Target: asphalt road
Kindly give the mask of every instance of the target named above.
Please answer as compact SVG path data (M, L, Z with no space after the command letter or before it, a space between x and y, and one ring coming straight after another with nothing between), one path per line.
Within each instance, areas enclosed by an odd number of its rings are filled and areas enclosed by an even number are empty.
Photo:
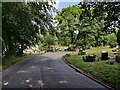
M34 56L34 57L23 60L20 62L12 66L8 69L4 71L3 70L2 77L2 84L3 88L44 88L42 89L47 88L101 88L105 89L105 87L90 79L82 74L81 74L77 72L66 64L62 59L61 57L67 53L65 52L52 52L54 53L49 52L42 55Z

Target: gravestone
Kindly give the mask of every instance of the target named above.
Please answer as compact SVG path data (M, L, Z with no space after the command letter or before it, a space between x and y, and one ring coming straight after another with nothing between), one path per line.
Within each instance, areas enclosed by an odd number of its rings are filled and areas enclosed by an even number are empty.
M101 60L108 60L108 52L106 51L102 51L101 54Z
M86 62L91 62L95 61L96 55L92 54L93 55L90 55L83 57L83 60Z

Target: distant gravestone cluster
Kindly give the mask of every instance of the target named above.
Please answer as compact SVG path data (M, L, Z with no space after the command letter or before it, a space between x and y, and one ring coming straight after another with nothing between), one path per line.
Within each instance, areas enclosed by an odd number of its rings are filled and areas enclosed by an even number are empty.
M106 51L102 51L101 53L101 57L99 57L94 54L86 55L86 52L81 50L81 51L78 52L78 55L83 55L82 59L86 62L92 62L96 61L105 60L112 59L111 57L110 59L108 52ZM116 55L114 59L115 59L115 62L120 63L120 55ZM112 51L118 53L116 52L120 52L120 51L116 51L112 50ZM112 61L110 64L114 64Z

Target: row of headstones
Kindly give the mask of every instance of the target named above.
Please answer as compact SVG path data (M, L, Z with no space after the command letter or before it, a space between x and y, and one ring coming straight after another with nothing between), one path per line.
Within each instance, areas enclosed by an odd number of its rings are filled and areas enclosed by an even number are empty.
M96 61L96 55L94 54L90 54L92 55L83 56L83 60L86 62L91 62ZM108 52L104 51L101 52L101 57L99 57L98 56L97 61L102 60L106 60L110 59L108 55ZM120 56L116 55L115 60L116 62L120 63ZM78 53L78 55L86 55L86 52L82 51L84 52Z

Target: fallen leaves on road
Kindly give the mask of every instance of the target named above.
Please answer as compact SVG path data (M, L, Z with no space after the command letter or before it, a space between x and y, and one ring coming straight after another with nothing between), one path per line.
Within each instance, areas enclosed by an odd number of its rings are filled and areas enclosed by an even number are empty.
M27 83L31 83L29 82L33 79L31 78L24 81Z
M58 82L62 84L63 83L67 83L67 81L60 81Z
M8 82L6 82L2 84L5 86L8 85Z
M29 83L30 83L30 80L27 80L24 82Z
M27 85L31 88L34 86L31 84Z
M42 88L43 86L44 85L42 80L38 80L38 83Z

